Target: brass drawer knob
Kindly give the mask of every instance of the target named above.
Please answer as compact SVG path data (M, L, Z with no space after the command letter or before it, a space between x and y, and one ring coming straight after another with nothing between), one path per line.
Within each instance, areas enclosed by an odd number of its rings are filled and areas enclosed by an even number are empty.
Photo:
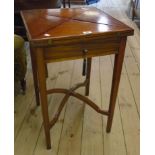
M84 54L88 53L88 51L89 50L85 49L83 51Z

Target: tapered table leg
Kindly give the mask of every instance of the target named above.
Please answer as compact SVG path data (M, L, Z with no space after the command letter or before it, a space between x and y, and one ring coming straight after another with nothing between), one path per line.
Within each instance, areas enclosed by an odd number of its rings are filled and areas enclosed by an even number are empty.
M63 0L63 8L66 8L66 0Z
M89 95L89 91L90 79L91 70L92 58L87 58L87 67L86 78L88 81L87 85L86 83L86 88L85 95L88 96Z
M46 85L46 69L44 59L43 50L41 48L37 48L36 54L38 73L38 80L40 96L41 101L41 105L43 120L44 129L46 138L47 149L50 149L51 148L50 131L50 126L48 112L48 108L47 95L46 90L47 92Z
M37 78L38 74L37 76L37 71L36 58L35 60L36 56L35 55L32 47L30 47L31 61L32 67L33 79L35 92L36 102L39 107L40 103L39 95L38 84L38 76Z
M126 37L124 37L121 39L120 46L118 54L115 55L114 67L113 74L112 85L110 98L109 113L107 124L106 132L107 131L108 132L112 131L111 130L112 123L114 112L116 101L117 95L120 79L122 68L124 56L126 43Z
M70 0L68 0L68 7L70 8L71 7L71 3Z
M46 78L48 78L48 68L46 63L45 65L45 70Z

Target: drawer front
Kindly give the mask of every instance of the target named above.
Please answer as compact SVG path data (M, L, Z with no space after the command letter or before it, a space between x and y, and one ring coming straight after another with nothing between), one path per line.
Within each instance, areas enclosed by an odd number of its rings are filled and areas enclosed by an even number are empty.
M115 39L114 37L114 39L94 40L86 40L84 44L83 48L86 52L87 57L101 56L104 55L113 54L117 53L119 48L120 42L120 40L119 39Z
M56 61L61 61L66 60L77 59L82 57L82 45L80 44L75 44L71 45L61 45L53 47L49 47L44 49L45 52L44 53L45 58L47 62Z
M50 47L43 49L45 50L44 55L47 62L56 61L70 60L74 59L78 59L86 57L91 57L100 56L117 53L119 48L119 43L121 42L117 39L110 39L112 40L107 39L105 40L84 40L80 43L78 43L70 45L62 45Z

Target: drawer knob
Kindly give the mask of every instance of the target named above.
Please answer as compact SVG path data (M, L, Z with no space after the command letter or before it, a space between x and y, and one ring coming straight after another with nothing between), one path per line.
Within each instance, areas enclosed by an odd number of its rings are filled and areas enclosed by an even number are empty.
M84 49L83 52L85 54L89 51L86 49Z

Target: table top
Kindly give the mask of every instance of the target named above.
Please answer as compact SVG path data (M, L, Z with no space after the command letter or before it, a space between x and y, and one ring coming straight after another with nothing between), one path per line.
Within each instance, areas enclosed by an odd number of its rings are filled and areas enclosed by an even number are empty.
M51 40L65 38L77 38L82 37L103 36L113 35L126 36L133 35L133 29L121 22L113 18L113 17L98 9L93 7L89 8L90 7L85 7L83 8L75 8L49 9L45 9L27 10L21 11L21 13L28 35L29 41Z

